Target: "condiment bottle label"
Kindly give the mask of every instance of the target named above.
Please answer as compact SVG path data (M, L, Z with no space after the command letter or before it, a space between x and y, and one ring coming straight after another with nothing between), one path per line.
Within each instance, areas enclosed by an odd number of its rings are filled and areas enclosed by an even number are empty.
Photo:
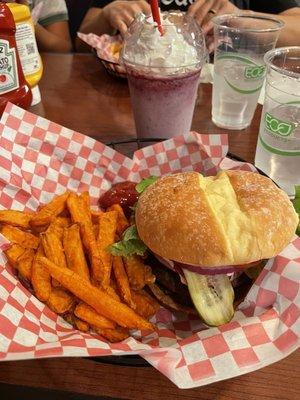
M25 75L30 75L34 73L40 69L40 59L36 42L34 31L32 25L28 23L17 23L16 26L16 39L17 47L22 67L23 71Z
M3 39L0 39L0 95L4 94L11 91L18 89L19 85L19 80L17 66L16 50L14 47L10 47L9 42Z

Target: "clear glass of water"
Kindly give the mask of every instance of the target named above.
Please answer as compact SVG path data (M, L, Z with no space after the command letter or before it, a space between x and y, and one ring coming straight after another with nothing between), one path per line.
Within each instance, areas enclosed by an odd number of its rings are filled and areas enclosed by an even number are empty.
M290 47L280 48L270 51L265 55L264 59L267 66L266 89L259 134L256 152L255 161L256 166L262 170L274 180L280 187L286 191L288 195L294 196L294 185L300 185L300 46L298 47Z
M214 26L215 53L214 58L214 73L212 107L212 121L221 128L238 130L243 129L250 125L257 103L260 92L264 82L266 68L264 61L264 56L266 52L274 48L281 30L284 24L279 20L264 15L238 14L232 14L228 15L224 15L213 18Z

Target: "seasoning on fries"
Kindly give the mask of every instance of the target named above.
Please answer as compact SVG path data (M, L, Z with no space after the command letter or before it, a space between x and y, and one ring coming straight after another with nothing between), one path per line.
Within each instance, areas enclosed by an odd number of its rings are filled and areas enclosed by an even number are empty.
M95 328L96 333L97 333L105 339L112 343L117 342L124 340L130 336L129 333L128 329L120 327L118 327L114 329L101 329Z
M53 229L51 231L51 224L46 232L40 234L43 249L47 258L56 264L58 264L65 268L67 267L66 259L61 239L60 238ZM52 279L53 286L58 287L59 283Z
M121 294L122 298L131 308L135 308L135 304L133 300L132 299L129 282L128 277L125 270L123 261L122 257L118 256L113 256L113 269L114 275L119 292Z
M0 224L7 224L25 229L29 229L30 227L30 221L32 220L33 214L27 213L21 211L13 210L1 210L0 213Z
M39 257L44 256L43 248L41 243L34 258L32 266L32 270L31 283L34 290L36 296L39 300L43 302L47 302L50 296L51 292L51 277L48 271L39 261Z
M89 324L87 322L83 321L76 317L74 317L73 323L77 329L83 332L88 332L90 328Z
M150 266L145 265L141 257L136 255L125 258L125 264L126 270L130 284L134 290L138 290L142 289L148 284L154 283L156 277L152 273Z
M101 281L103 287L105 288L109 286L110 281L110 277L112 266L112 255L107 251L108 247L114 243L116 234L118 213L115 211L109 211L102 214L99 220L99 225L98 238L97 242L103 267L103 273Z
M159 305L157 301L152 298L149 294L142 290L140 291L136 291L132 290L131 294L133 302L135 303L135 310L138 314L147 319L153 316L158 310L160 306Z
M26 232L22 230L17 227L8 225L4 225L0 231L0 233L6 237L10 242L19 244L21 246L25 248L37 249L37 248L39 244L39 238L32 234L28 232Z
M104 211L91 210L88 191L78 195L72 192L67 192L55 198L35 213L30 214L25 212L10 210L0 211L0 232L12 243L5 253L8 260L17 271L20 277L28 282L37 298L48 306L51 310L60 315L69 323L82 332L94 331L104 339L114 343L129 338L129 329L149 330L153 331L154 327L148 320L158 309L158 303L142 289L155 279L150 267L145 265L142 258L134 256L129 258L110 254L110 247L118 241L125 230L130 226L120 204L114 204Z
M52 222L52 221L55 217L63 212L66 206L66 201L69 195L69 191L55 198L49 203L45 205L39 210L37 214L34 215L30 221L30 223L33 228L47 225Z
M32 280L31 279L32 271L32 265L34 258L34 250L32 249L25 249L25 250L17 260L15 264L16 269L17 269L22 277L28 281Z
M89 280L90 276L88 266L86 261L82 244L80 237L79 226L78 224L72 224L72 225L64 229L63 240L63 246L65 253L68 268L73 271L87 280Z
M56 313L61 315L69 311L71 311L75 303L75 301L74 297L63 289L59 287L55 287L57 288L52 288L50 295L48 299L47 304L51 310L55 312Z
M72 293L78 298L92 307L101 315L118 323L120 326L132 329L146 329L155 330L152 324L138 315L130 308L126 305L112 298L104 291L94 286L87 281L82 279L78 274L68 269L59 267L45 257L40 257L39 260L48 270L51 276L55 279L64 287Z
M103 265L101 261L99 251L94 233L93 227L91 219L91 213L87 205L86 199L78 197L75 193L71 193L67 201L67 205L73 222L78 223L80 227L82 241L84 246L88 253L91 265L92 272L93 278L97 281L101 283L103 276Z
M115 204L108 208L108 211L117 211L118 215L117 232L117 233L120 237L124 231L130 226L129 222L126 217L122 208L119 204Z
M106 318L99 314L90 306L84 303L79 303L76 307L74 311L75 316L88 323L91 325L96 327L100 329L112 329L116 327L116 324L112 321Z

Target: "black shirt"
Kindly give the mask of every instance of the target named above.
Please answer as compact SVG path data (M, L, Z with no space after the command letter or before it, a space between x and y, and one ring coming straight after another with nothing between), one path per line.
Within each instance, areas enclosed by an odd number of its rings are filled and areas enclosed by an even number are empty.
M92 7L102 8L113 1L109 0L104 0L100 1L90 0L66 0L68 10L69 20L69 29L72 40L76 38L77 33L84 18L88 10Z
M239 8L244 10L249 9L253 11L270 13L277 14L294 7L298 7L297 0L230 0L233 4ZM160 6L162 10L175 9L186 10L190 5L194 3L194 0L160 0ZM83 0L80 2L87 3L91 3L91 7L103 7L111 2L110 0ZM67 3L77 2L71 0L67 1Z
M190 5L194 3L194 0L160 0L160 7L162 11L173 10L177 9L175 10L187 11ZM231 2L241 9L249 9L249 0L230 0Z
M89 8L93 7L102 8L113 1L110 0L66 0L69 16L69 25L71 38L74 39L83 19ZM276 14L280 13L288 9L299 6L298 5L296 0L231 0L231 2L239 8L245 10L249 9L254 11L271 13ZM178 9L184 11L188 9L189 5L195 1L193 0L160 0L160 5L162 10Z

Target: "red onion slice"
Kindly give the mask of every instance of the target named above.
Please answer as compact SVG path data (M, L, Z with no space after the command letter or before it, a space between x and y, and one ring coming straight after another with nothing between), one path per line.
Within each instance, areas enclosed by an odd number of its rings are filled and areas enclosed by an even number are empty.
M182 263L170 260L157 255L157 254L153 253L154 255L160 262L162 264L174 271L180 273L179 271L182 269L186 269L199 274L204 275L230 274L235 273L254 266L260 262L260 260L246 264L240 265L228 265L216 267L202 267L198 265L194 265Z
M229 265L211 268L207 267L201 267L196 265L192 265L181 263L175 263L181 268L186 269L195 273L197 273L201 275L208 275L227 274L231 274L244 269L247 267L244 265L235 265L237 266Z

